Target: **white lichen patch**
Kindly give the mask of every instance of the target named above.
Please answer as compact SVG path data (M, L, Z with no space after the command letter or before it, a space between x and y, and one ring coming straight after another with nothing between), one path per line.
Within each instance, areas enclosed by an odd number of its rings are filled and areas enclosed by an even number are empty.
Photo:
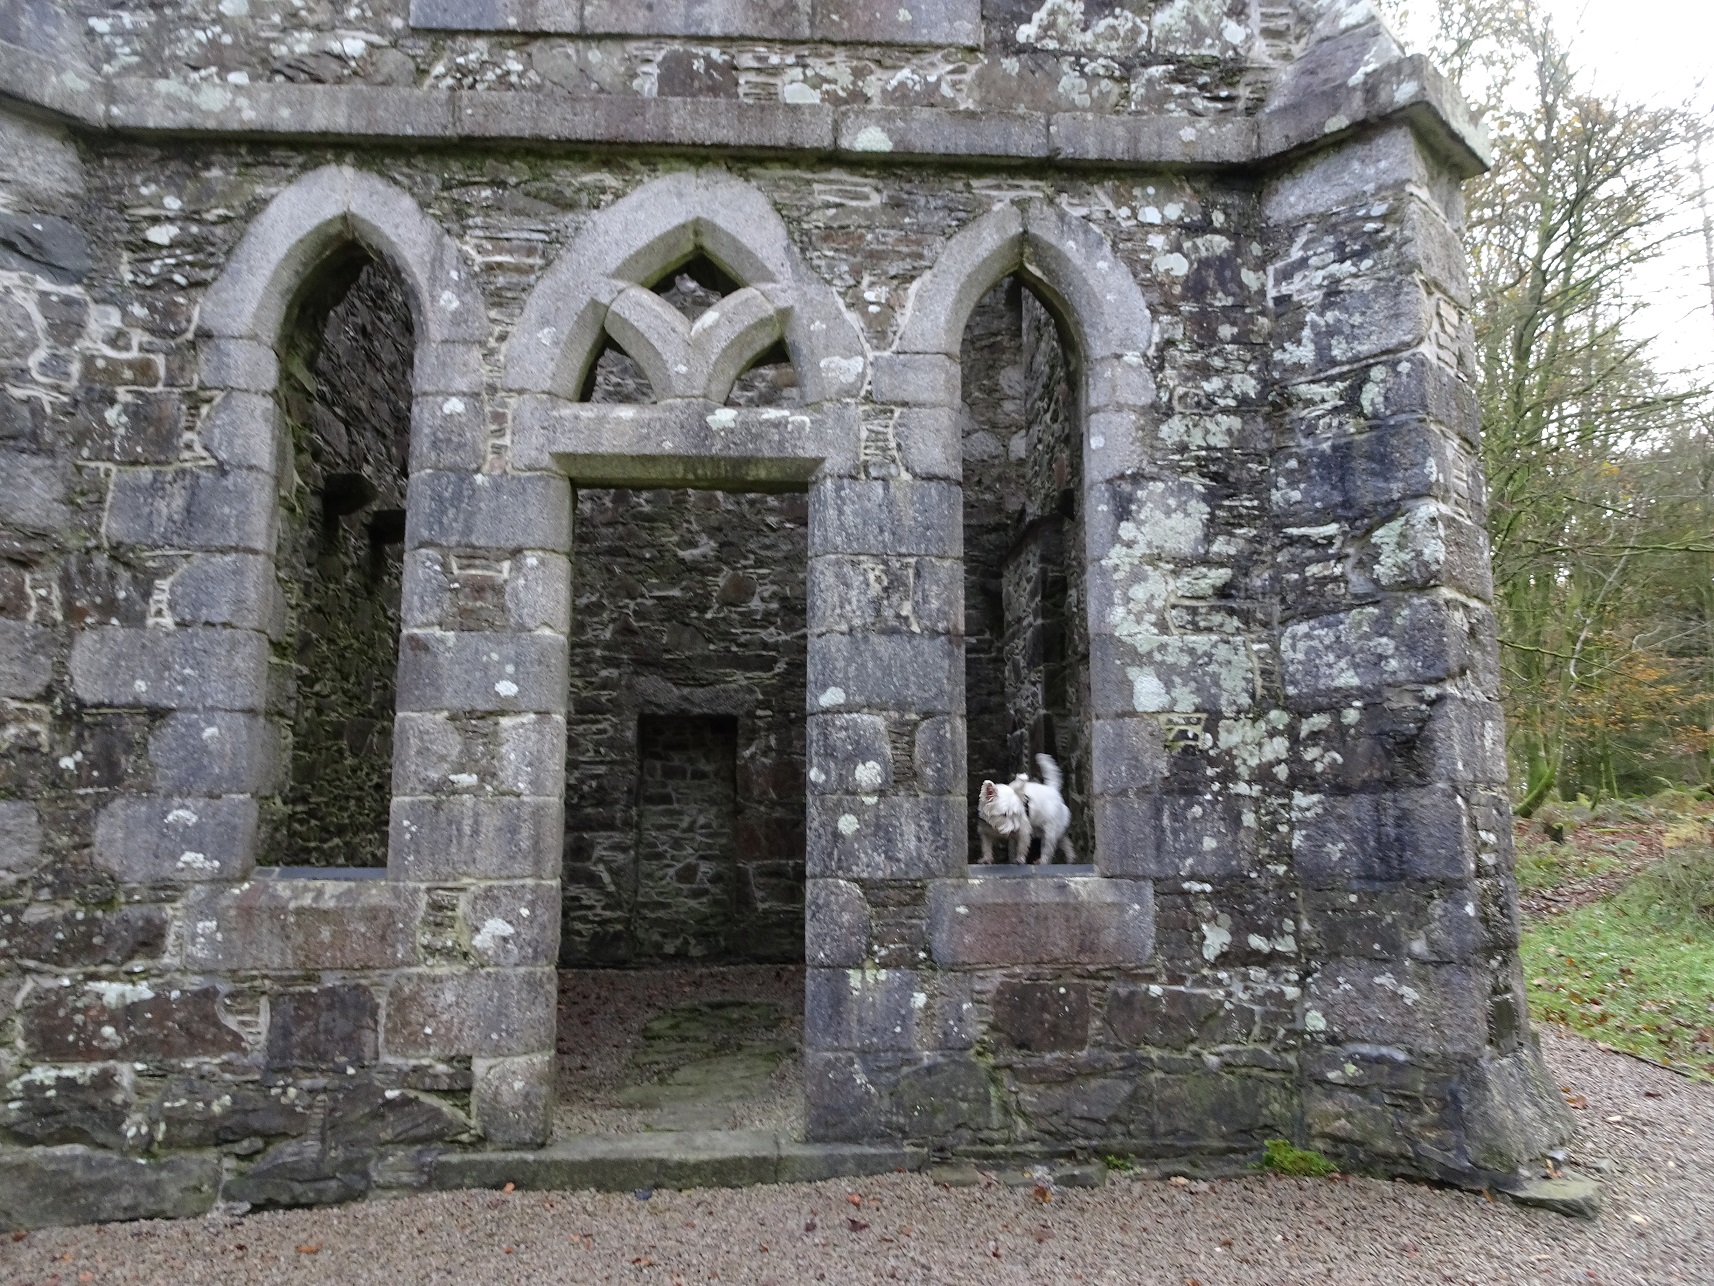
M472 937L472 947L486 954L491 954L505 939L513 937L516 931L510 923L498 917L490 917L484 923L479 931Z
M1434 579L1446 565L1447 551L1444 511L1436 504L1423 504L1373 531L1371 541L1375 554L1375 579L1382 587L1393 588L1424 584Z
M1146 48L1149 30L1147 21L1123 9L1086 25L1083 0L1046 0L1028 21L1016 28L1017 42L1044 49L1118 56L1136 55Z

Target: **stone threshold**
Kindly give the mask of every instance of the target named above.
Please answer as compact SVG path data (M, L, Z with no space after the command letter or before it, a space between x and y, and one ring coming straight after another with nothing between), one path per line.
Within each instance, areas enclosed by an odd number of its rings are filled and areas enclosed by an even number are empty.
M709 1130L573 1136L532 1151L502 1151L442 1154L434 1163L429 1186L437 1190L514 1187L525 1190L573 1190L626 1191L748 1186L767 1183L815 1182L828 1179L922 1170L930 1163L927 1149L902 1145L870 1145L803 1142L771 1131Z

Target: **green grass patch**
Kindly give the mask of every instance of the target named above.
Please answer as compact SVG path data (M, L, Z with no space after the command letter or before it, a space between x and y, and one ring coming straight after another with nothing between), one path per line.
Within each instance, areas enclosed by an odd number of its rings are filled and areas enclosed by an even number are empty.
M1706 1079L1714 1080L1714 849L1699 846L1677 849L1610 899L1541 921L1524 932L1522 954L1532 1009L1539 1019L1561 1023L1582 1034Z
M1272 1139L1264 1141L1264 1153L1258 1167L1265 1171L1282 1175L1301 1177L1321 1177L1337 1173L1337 1166L1329 1159L1316 1151L1297 1148L1285 1139Z
M1569 844L1557 844L1550 841L1539 841L1517 846L1516 877L1521 888L1528 890L1551 889L1565 883L1599 875L1615 868L1619 863L1610 856Z

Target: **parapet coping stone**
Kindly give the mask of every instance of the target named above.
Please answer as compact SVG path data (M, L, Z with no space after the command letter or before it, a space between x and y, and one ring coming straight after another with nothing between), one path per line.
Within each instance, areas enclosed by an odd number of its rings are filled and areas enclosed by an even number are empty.
M837 159L850 162L1034 161L1081 167L1141 166L1200 169L1274 162L1338 141L1371 124L1402 119L1460 178L1474 177L1492 162L1487 137L1451 84L1421 55L1402 56L1351 84L1272 104L1256 116L1220 118L827 105L575 95L551 92L441 90L353 85L231 84L99 75L0 40L0 98L84 130L136 135L361 141L383 143L481 141L686 150Z
M523 1190L626 1191L748 1186L767 1183L814 1182L828 1179L922 1170L930 1163L928 1149L900 1144L886 1145L804 1142L782 1133L760 1130L704 1130L582 1135L561 1139L537 1150L443 1153L434 1163L429 1185L435 1189L498 1188L510 1183Z

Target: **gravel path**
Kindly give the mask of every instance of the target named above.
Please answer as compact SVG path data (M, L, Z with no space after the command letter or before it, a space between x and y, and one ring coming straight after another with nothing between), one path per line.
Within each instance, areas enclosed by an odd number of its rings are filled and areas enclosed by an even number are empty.
M385 1283L707 1283L789 1286L822 1281L1049 1286L1064 1282L1224 1286L1303 1282L1366 1283L1714 1283L1714 1086L1698 1085L1571 1037L1543 1033L1549 1062L1564 1087L1588 1099L1573 1157L1584 1167L1609 1164L1607 1211L1595 1222L1577 1221L1457 1192L1372 1180L1243 1179L1188 1186L1120 1179L1099 1190L1064 1191L1044 1207L1025 1188L944 1188L923 1175L730 1191L660 1192L646 1202L627 1195L472 1192L409 1198L330 1210L36 1232L17 1242L0 1242L0 1282L56 1286L87 1283Z

